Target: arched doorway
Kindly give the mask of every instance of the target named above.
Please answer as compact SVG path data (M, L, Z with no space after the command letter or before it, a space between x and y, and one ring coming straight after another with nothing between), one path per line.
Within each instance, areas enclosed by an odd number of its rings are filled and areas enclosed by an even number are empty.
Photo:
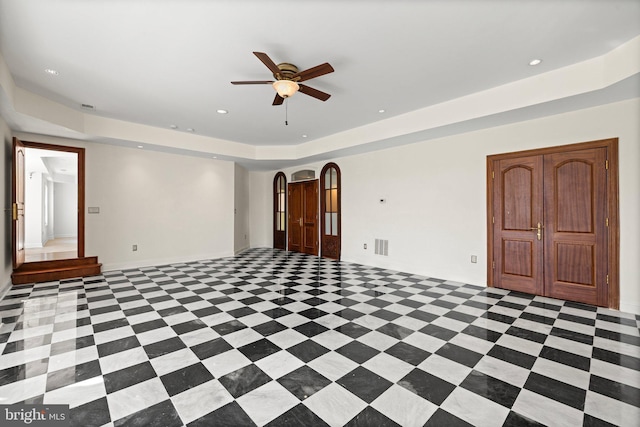
M283 172L279 172L274 176L273 187L273 247L277 249L286 249L286 200L286 190L287 186L286 177Z
M328 163L323 168L320 177L320 185L321 189L320 193L321 211L321 255L324 257L339 260L341 251L341 175L339 167L334 163Z

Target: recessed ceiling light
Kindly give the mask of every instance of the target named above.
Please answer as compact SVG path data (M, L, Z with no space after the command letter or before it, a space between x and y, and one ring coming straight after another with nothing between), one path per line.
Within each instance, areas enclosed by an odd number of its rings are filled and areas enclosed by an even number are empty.
M216 159L217 159L217 156L214 156L211 158Z
M227 114L228 112L228 111L223 109L219 109L215 111L219 114Z
M144 147L142 145L138 145L137 148L141 149Z
M187 128L187 131L190 132L194 132L194 129L192 128Z
M543 61L540 59L534 59L529 62L529 65L534 66L538 65Z
M173 129L177 129L178 127L177 125L173 124L169 126L171 127L169 128Z
M386 111L383 109L378 110L379 113L383 113Z
M307 136L308 135L304 134L303 133L302 138L307 138Z
M55 75L55 76L59 75L59 72L57 70L49 68L45 69L44 71L47 73L51 75Z

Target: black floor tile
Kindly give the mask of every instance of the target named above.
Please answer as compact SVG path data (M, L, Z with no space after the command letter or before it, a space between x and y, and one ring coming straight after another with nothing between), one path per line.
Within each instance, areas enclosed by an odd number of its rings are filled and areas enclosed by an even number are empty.
M164 401L125 417L115 421L113 427L132 426L159 427L179 427L184 425L170 399Z
M336 381L340 385L369 404L390 387L392 383L378 375L365 368L360 366Z
M352 342L334 351L360 364L365 362L374 356L381 352L380 351L360 342L356 341L352 341Z
M101 398L70 409L69 415L70 417L70 425L75 427L100 426L107 424L111 421L108 405L106 397Z
M254 362L281 350L278 346L274 344L270 341L266 339L262 339L241 347L237 349L246 356L250 360Z
M151 344L149 344L143 347L145 351L150 359L162 356L169 353L179 350L186 347L183 341L178 337L175 337L167 339Z
M310 340L306 340L287 349L287 351L295 356L299 359L306 363L307 363L317 358L330 351L330 350L319 344L315 342Z
M483 373L473 370L460 385L462 387L477 394L508 408L512 407L520 391L519 387L514 386L499 379L494 378Z
M399 359L416 366L423 362L430 354L429 352L423 350L409 344L402 342L400 342L385 350L385 352Z
M308 408L301 403L296 406L265 425L265 427L329 427L329 425Z
M524 386L524 388L579 410L584 410L586 391L577 387L571 385L533 372L531 372Z
M220 383L226 388L233 397L237 398L258 387L267 383L272 380L271 378L255 365L252 364L230 373L219 378Z
M346 424L345 423L345 427L367 427L371 426L382 427L401 427L401 426L375 409L368 405L367 407Z
M160 378L170 396L173 396L193 387L214 379L213 375L210 373L202 363L197 363L186 367L178 369L177 370L162 376Z
M456 387L456 386L442 379L416 368L404 377L398 382L399 385L427 400L437 405L440 405Z
M331 383L331 381L308 366L304 366L285 375L278 379L278 382L298 398L302 401L306 399L310 396L319 391Z
M150 362L144 362L116 371L105 374L103 379L107 393L111 393L153 378L157 376Z

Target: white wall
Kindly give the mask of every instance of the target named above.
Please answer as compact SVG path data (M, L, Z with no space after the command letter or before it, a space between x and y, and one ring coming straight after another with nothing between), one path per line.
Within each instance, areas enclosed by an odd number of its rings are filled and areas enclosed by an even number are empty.
M2 216L2 222L0 225L0 297L2 297L7 289L11 286L10 277L12 270L11 228L11 188L12 184L11 173L12 139L11 132L3 117L0 116L0 134L2 137L2 148L0 151L0 175L3 179L3 185L0 186L0 205L3 209Z
M55 238L54 229L54 210L55 206L54 202L54 182L46 180L47 181L43 181L44 191L48 193L48 199L46 202L43 198L44 215L48 215L48 221L46 227L45 225L46 241L51 240ZM47 210L46 203L48 203L48 213Z
M249 173L250 207L250 232L251 238L250 245L252 248L273 246L273 234L272 230L273 218L273 180L276 172L265 172L253 171ZM288 183L290 177L286 177Z
M42 173L38 172L26 173L25 180L25 248L41 248L46 241L45 235L43 212L43 187L44 179Z
M234 165L230 162L149 151L35 135L19 134L22 140L86 148L86 207L100 207L100 214L88 214L85 209L85 256L97 255L103 264L103 271L109 270L214 258L233 255L234 223L233 214L234 182ZM138 245L138 251L132 251L133 244Z
M62 238L77 237L77 183L50 183L53 187L53 198L50 198L51 204L50 209L53 213L53 233L56 238Z
M429 276L486 286L486 155L568 144L615 137L619 137L620 193L620 276L621 310L640 314L640 190L640 98L598 107L365 154L334 159L342 171L342 260L401 270ZM259 192L269 193L274 172L253 174L251 199L260 201L259 205L253 206L252 220L257 221L252 234L259 238L252 246L265 243L270 246L271 213ZM389 257L373 255L374 238L389 239ZM289 179L291 172L312 166L318 173L325 162L284 170ZM471 254L478 256L478 264L470 263ZM380 197L388 201L384 204L379 203ZM363 249L363 243L368 243L368 250Z
M238 253L248 248L250 240L250 232L249 219L250 215L249 206L249 174L247 170L238 164L234 164L234 201L235 205L234 212L234 252Z

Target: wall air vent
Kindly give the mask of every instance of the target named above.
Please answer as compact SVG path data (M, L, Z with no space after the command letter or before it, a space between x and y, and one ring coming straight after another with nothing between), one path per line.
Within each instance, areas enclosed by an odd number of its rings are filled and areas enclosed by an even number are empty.
M294 182L299 181L310 180L315 179L315 171L313 170L302 170L292 173L292 177L291 181Z
M379 255L388 256L388 240L376 239L375 240L375 254Z
M90 110L95 110L95 106L88 104L83 104L85 103L81 104L81 106L83 109Z

